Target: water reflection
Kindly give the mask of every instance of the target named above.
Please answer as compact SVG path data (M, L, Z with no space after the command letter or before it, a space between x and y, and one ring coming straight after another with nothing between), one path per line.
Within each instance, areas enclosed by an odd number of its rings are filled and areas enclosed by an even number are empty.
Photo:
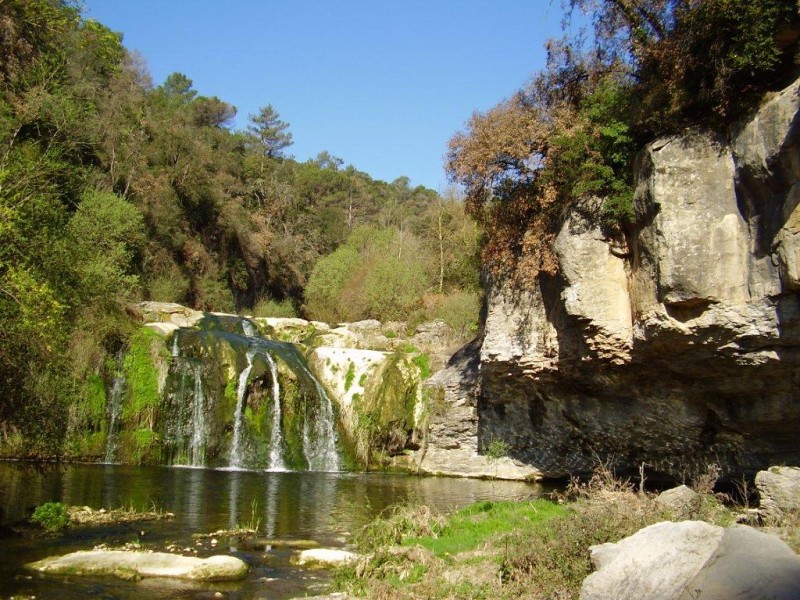
M0 524L16 523L34 507L50 500L97 508L131 506L150 509L154 506L175 513L175 520L146 524L147 543L178 542L183 547L196 546L191 534L213 532L260 520L260 534L271 539L311 539L328 546L342 544L347 533L355 531L389 505L401 502L422 502L444 512L483 499L526 499L542 495L542 487L522 483L432 478L385 474L265 472L163 467L137 467L118 465L66 465L37 469L26 463L0 461ZM23 563L51 554L89 548L98 543L118 544L136 539L138 527L76 529L58 539L39 543L8 538L0 540L0 580L18 582L3 592L44 597L83 598L89 584L77 580L67 583L47 578L25 584ZM294 596L300 595L309 574L289 565L290 552L276 548L268 564L260 553L251 556L251 574L241 586L239 598L261 597L265 580L289 581ZM146 586L123 582L103 583L106 597L129 598L173 598L179 595L169 584L149 581ZM65 584L70 592L57 596L48 595L49 586L60 591ZM269 598L293 597L274 592L278 584L271 582Z

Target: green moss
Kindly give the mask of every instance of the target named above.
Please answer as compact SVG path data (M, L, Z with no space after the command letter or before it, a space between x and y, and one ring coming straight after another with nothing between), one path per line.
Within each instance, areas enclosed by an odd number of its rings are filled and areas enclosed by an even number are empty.
M406 355L398 353L392 356L383 367L380 376L363 382L366 384L364 394L353 394L353 410L356 417L356 422L349 441L353 448L361 467L369 469L387 462L389 456L403 451L402 444L415 425L415 411L417 403L419 380Z
M419 369L421 381L427 379L432 373L430 365L430 358L427 353L423 353L416 356L412 359L413 364L415 364Z
M348 368L345 377L345 381L344 388L346 392L351 388L355 378L355 365L352 361L348 361Z
M303 431L305 407L305 396L294 381L285 381L282 387L283 394L282 401L282 425L285 456L284 456L287 467L297 469L307 469L307 463L303 451Z
M137 463L145 462L145 460L152 452L154 444L158 441L159 437L155 432L149 429L142 428L132 432L132 436L135 446L133 460Z
M152 425L155 411L161 400L159 393L157 359L161 353L167 354L162 339L155 330L145 327L141 327L128 339L128 350L125 356L123 367L127 385L127 390L125 402L123 406L123 418L136 424L148 423Z
M359 386L363 388L366 384L367 380L367 374L365 371L360 377L358 382Z
M92 424L99 427L105 425L106 417L106 402L107 404L105 381L98 375L90 375L87 379L84 391L84 405L86 409L86 415Z

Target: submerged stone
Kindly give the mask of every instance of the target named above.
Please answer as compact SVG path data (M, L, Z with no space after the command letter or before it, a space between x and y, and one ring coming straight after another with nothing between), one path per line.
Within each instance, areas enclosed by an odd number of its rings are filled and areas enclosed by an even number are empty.
M206 558L189 557L160 552L138 552L115 550L101 550L99 551L80 551L57 557L50 557L28 565L32 569L45 573L72 575L111 575L129 579L133 577L165 577L203 581L221 581L244 579L248 570L246 563L236 557L219 555Z

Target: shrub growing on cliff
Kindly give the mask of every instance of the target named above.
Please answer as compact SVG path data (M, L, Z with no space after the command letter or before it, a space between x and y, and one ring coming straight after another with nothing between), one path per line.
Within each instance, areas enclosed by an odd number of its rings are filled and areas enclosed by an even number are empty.
M451 138L446 167L451 178L465 188L468 209L484 229L483 262L495 276L511 276L529 282L540 273L554 275L559 266L551 246L565 218L576 206L603 227L606 234L624 243L633 223L632 159L636 150L654 137L686 127L724 128L756 105L764 92L797 75L800 20L795 3L782 0L756 0L748 3L729 0L625 0L569 0L569 15L576 7L589 13L594 29L595 46L587 51L580 36L548 42L548 66L529 86L485 113L474 114L465 131Z

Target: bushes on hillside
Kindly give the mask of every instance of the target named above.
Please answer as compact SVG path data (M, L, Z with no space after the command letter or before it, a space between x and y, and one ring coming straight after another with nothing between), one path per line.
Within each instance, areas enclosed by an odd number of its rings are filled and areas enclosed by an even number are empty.
M344 244L316 264L305 290L305 312L310 318L331 322L351 321L372 318L384 321L399 320L418 321L441 318L466 335L474 333L479 309L476 290L472 282L478 278L476 273L455 262L464 260L461 256L452 263L438 263L436 253L414 234L397 230L362 227L353 231ZM449 273L451 264L465 272L467 281L450 279L445 294L431 295L438 286L442 269ZM471 252L468 246L461 251Z

